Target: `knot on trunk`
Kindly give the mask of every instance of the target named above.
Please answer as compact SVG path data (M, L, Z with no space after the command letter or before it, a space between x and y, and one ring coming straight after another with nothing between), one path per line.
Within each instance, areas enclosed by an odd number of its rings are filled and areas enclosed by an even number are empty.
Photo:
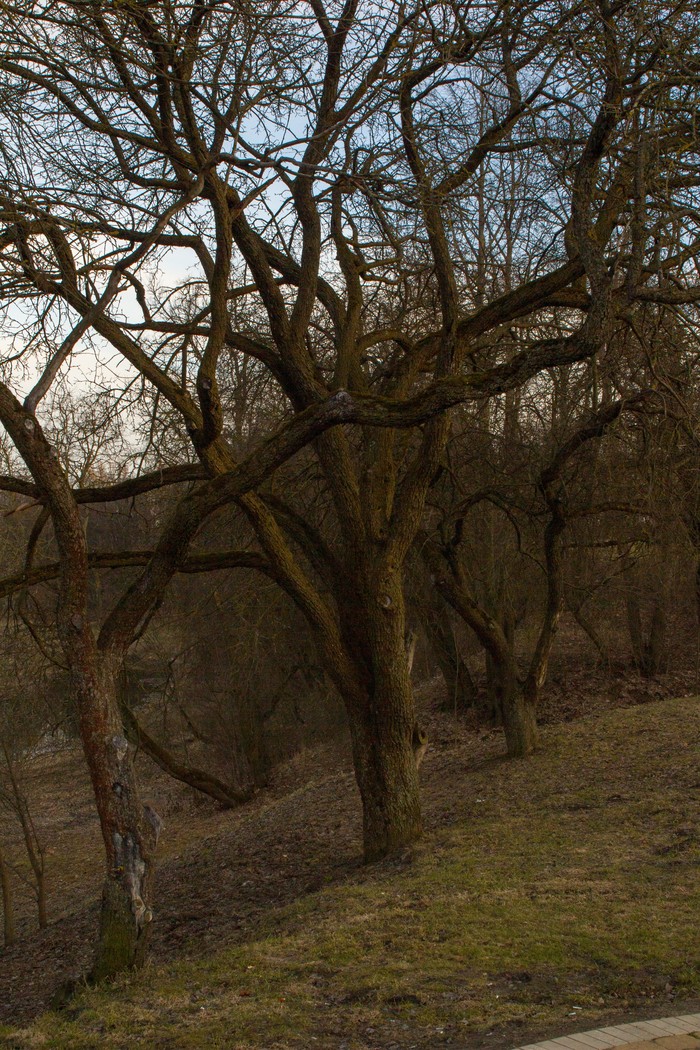
M111 739L111 745L113 749L118 763L121 764L128 753L128 742L125 736L118 734Z

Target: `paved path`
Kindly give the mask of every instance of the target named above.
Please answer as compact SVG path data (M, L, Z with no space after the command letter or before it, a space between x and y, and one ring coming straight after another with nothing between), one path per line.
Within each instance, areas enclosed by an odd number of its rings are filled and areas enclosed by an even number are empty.
M681 1016L617 1025L574 1034L516 1048L516 1050L606 1050L624 1045L626 1050L700 1050L700 1014L690 1014Z

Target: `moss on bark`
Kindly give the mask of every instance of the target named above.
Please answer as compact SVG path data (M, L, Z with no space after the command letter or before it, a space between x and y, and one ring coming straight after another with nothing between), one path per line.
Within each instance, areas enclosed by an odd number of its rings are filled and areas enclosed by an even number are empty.
M144 962L149 924L140 924L133 910L131 898L125 888L115 879L107 878L103 890L98 947L94 965L89 978L91 982L98 983L128 969L139 968Z

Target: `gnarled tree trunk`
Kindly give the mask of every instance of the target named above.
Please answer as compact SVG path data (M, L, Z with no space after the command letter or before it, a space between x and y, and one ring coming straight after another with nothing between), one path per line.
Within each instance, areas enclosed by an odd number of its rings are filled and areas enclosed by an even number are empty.
M99 651L89 618L89 562L85 534L76 499L54 448L49 444L34 414L0 383L0 418L47 501L59 550L61 571L57 621L58 634L70 673L72 692L76 703L81 740L93 786L106 853L106 871L97 955L90 978L100 980L143 962L149 924L152 917L150 898L153 853L157 836L156 819L152 824L141 809L128 742L123 734L116 685L122 669L124 651L108 659Z
M362 799L364 857L370 862L409 845L423 832L416 758L414 748L415 712L405 644L405 615L402 572L362 556L360 563L349 577L351 584L345 601L340 603L346 652L357 671L351 683L338 682L348 713L356 778Z
M133 755L123 731L117 692L117 671L110 662L97 656L91 666L73 667L72 674L79 714L80 732L93 786L106 853L106 875L103 888L99 940L91 980L100 981L123 970L141 965L144 959L152 913L151 902L153 859L160 823L153 811L141 807L133 767Z

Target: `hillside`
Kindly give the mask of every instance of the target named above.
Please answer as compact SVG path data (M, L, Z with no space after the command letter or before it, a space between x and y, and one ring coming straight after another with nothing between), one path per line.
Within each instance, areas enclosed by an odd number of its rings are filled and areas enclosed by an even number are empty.
M51 845L52 909L57 920L42 934L29 934L0 958L1 1047L37 1047L308 1048L359 1050L518 1045L544 1033L586 1028L631 1014L660 1016L696 1008L700 994L697 923L700 900L700 706L697 699L677 699L607 712L545 729L543 750L529 761L505 762L499 733L471 734L448 717L433 720L433 745L422 768L427 836L413 855L367 868L359 864L359 807L351 771L332 751L296 761L252 804L230 813L198 806L156 777L149 786L167 818L156 896L158 911L150 963L142 974L124 979L108 990L84 990L65 1011L31 1020L63 978L86 966L85 944L95 923L100 859L96 829L75 754L45 759L35 775L53 779Z

